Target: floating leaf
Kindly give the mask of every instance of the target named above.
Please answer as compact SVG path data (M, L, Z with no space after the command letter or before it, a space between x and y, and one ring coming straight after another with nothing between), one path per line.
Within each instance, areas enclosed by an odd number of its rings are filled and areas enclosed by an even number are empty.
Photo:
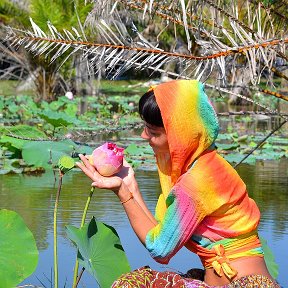
M25 138L34 139L36 140L40 138L42 139L46 139L47 137L44 132L43 132L32 126L24 125L16 125L18 126L8 127L3 132L3 134L0 139L0 143L5 144L9 144L13 147L17 149L21 150L24 144L31 141L31 140L18 139L17 137ZM11 134L15 136L16 137L12 137L4 134Z
M217 138L219 140L231 140L233 138L231 133L222 133L218 135Z
M76 152L83 154L89 155L92 154L94 148L91 147L87 145L79 145L77 146L77 150Z
M77 145L73 141L69 140L66 140L57 142L49 141L35 141L27 143L23 146L22 155L25 162L29 165L33 165L37 167L50 168L58 164L59 158L64 155L71 155L73 151Z
M125 149L125 153L132 155L139 155L143 154L143 149L142 149L137 145L133 143L131 144L126 148Z
M273 150L267 149L262 149L259 154L256 155L256 159L261 160L278 160L282 157L286 155L285 154L284 152L278 152Z
M227 154L229 155L224 155L224 157L228 162L233 163L237 163L241 161L245 156L246 155L238 154ZM256 160L256 159L254 155L249 155L249 157L244 160L243 163L250 164L255 164Z
M238 142L246 142L248 140L249 136L247 135L243 135L241 136L240 136L236 139L234 139Z
M78 249L78 258L79 264L83 266L90 273L94 276L102 288L106 288L111 287L111 284L122 274L130 271L130 267L118 235L114 228L103 223L96 221L93 216L89 224L85 224L82 228L77 228L70 225L66 226L66 230L69 238L74 242Z
M257 145L257 143L253 141L252 140L249 144L250 147L255 148Z
M38 260L38 252L35 240L31 232L26 225L21 217L16 212L4 209L0 209L0 268L0 288L14 287L22 282L26 278L34 272L37 266Z
M56 128L59 127L66 127L70 125L75 124L79 122L76 118L68 116L67 114L63 112L48 111L45 111L38 113L38 115L47 122L51 124L52 126Z
M20 165L21 160L19 159L5 159L2 164L2 166L0 170L0 175L5 174L14 173L18 174L22 173L24 168Z
M219 150L233 150L239 147L240 145L237 143L226 144L222 143L217 143L217 146Z

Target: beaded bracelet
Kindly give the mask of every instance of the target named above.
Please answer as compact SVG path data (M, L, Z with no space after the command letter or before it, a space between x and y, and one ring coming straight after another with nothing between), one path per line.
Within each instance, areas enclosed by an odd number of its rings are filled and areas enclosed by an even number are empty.
M121 204L123 204L134 198L133 194L130 192L130 196L127 200L121 201Z

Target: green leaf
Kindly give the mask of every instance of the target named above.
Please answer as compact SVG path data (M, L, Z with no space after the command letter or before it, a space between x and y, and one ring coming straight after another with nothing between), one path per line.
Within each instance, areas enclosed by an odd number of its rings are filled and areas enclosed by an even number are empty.
M94 149L94 148L91 147L87 145L77 145L77 149L76 147L77 151L75 151L82 154L91 155Z
M224 157L228 162L233 163L237 163L241 161L245 156L246 155L238 154L227 154L229 155L224 155ZM254 155L249 155L248 158L247 158L242 162L244 163L251 164L255 164L256 160L256 159Z
M11 173L15 173L18 174L22 173L24 168L22 166L21 168L20 161L22 160L18 159L6 159L1 163L0 161L0 175ZM2 163L2 168L1 166Z
M58 162L58 166L61 171L63 174L66 173L73 168L74 168L75 162L73 158L67 155L62 155L64 156L61 156Z
M273 150L269 149L265 149L261 150L259 154L256 155L256 158L260 160L278 160L285 155L283 154L285 153L278 152L272 149Z
M249 144L250 147L255 148L257 145L257 143L253 141L252 140Z
M267 242L263 237L259 237L261 242L262 248L264 252L264 258L269 272L274 279L277 279L277 277L279 273L279 267L277 263L276 264L275 259L272 251L267 244Z
M26 278L34 272L38 263L38 252L35 240L31 232L25 224L23 220L16 212L4 209L0 209L0 268L0 288L14 287L22 282Z
M240 145L237 143L226 144L222 143L217 143L217 146L219 150L233 150L239 147Z
M233 138L231 133L222 133L217 136L217 140L231 140Z
M67 114L63 112L47 111L43 111L37 114L48 123L50 123L53 127L57 128L58 127L66 127L73 124L77 124L79 122L76 118L68 116Z
M66 226L66 231L70 239L74 242L78 249L78 256L79 264L83 266L90 273L95 277L101 288L106 288L111 287L111 284L122 274L130 271L130 266L122 246L118 235L114 228L96 220L93 216L89 224L85 224L82 228L77 228L70 225Z
M70 116L71 117L76 117L76 115L78 111L78 107L77 103L70 103L68 104L67 104L64 110L66 114Z
M29 165L33 165L37 167L50 168L58 164L58 161L60 157L66 154L71 155L77 145L73 141L69 140L65 140L57 142L51 141L35 141L27 143L23 146L22 155L25 162Z
M18 126L8 127L4 130L5 134L10 134L24 138L39 139L39 138L44 139L48 138L47 137L44 132L43 132L32 126L24 125L16 125ZM9 144L13 147L17 149L21 150L25 143L30 142L32 141L21 139L5 135L2 135L0 139L0 143L5 144Z
M142 149L137 145L133 143L131 144L126 148L125 149L125 153L132 155L139 155L143 154L143 149Z
M20 108L19 106L14 103L12 103L7 107L9 111L9 112L13 114L17 113Z
M236 139L234 139L238 142L246 142L249 138L249 136L247 135L243 135L241 136L240 136Z

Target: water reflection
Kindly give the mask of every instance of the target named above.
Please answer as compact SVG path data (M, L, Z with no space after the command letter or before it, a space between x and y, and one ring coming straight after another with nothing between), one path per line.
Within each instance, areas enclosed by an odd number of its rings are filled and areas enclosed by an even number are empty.
M284 234L288 235L288 212L287 208L288 202L288 161L283 159L275 164L275 161L260 161L256 162L256 165L241 165L238 170L240 174L246 181L250 196L256 201L260 209L262 215L260 227L260 231L265 229L269 222L271 222L272 230L274 239L281 239Z
M268 134L270 131L277 128L283 120L280 116L272 116L261 114L256 114L252 115L246 114L248 115L230 115L229 117L225 116L219 116L219 120L221 132L227 132L229 127L233 127L233 131L237 132L241 134L247 134L247 130L252 135L260 131ZM213 102L217 113L238 112L249 112L258 111L257 106L251 105L229 105L224 102ZM287 115L288 109L288 103L284 101L280 103L277 109L278 112ZM287 122L281 129L284 133L288 133L288 127ZM261 107L260 111L264 110Z
M288 281L285 277L287 260L288 222L288 159L283 159L279 161L258 161L255 166L241 165L238 170L247 185L250 196L257 202L262 214L260 231L268 241L280 266L280 274L279 281L284 287L288 285ZM52 242L53 228L53 211L55 195L58 181L54 182L54 174L50 172L39 176L17 175L0 175L0 190L1 208L13 209L20 214L35 236L38 247L41 251L41 259L36 274L41 278L43 271L48 274L53 264L53 246ZM80 225L82 214L90 189L90 182L81 172L71 171L64 178L60 201L59 214L59 250L62 255L62 265L66 266L76 257L70 242L66 237L64 228L66 224ZM129 223L121 205L114 194L110 191L96 190L88 214L88 218L94 216L99 220L115 227L121 236L123 245L126 250L133 268L149 263L149 256L141 246L129 227ZM160 188L156 171L137 171L137 177L140 188L149 207L153 212ZM183 252L182 256L174 259L171 264L174 268L183 271L195 266L188 255ZM70 268L64 267L61 274L63 284L66 277L70 277L73 263ZM88 288L95 284L94 280L88 278L86 284ZM36 283L32 275L25 283ZM161 267L156 265L155 269ZM137 250L137 254L132 248Z

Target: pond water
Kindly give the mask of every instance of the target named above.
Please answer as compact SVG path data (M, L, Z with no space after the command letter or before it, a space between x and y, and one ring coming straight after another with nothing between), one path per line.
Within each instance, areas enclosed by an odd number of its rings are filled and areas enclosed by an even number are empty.
M53 287L50 282L53 269L53 211L57 182L54 182L54 176L51 171L38 176L20 175L0 175L0 197L1 207L17 211L23 218L35 236L40 253L39 264L35 273L21 284L33 284L42 287ZM288 255L287 245L288 241L288 159L283 159L279 161L260 161L253 165L240 165L237 169L247 185L250 196L257 202L262 214L261 223L259 229L260 235L267 239L269 245L273 252L280 267L280 272L278 280L283 287L288 287L287 271ZM97 219L115 227L120 237L130 263L133 269L145 265L149 265L153 268L161 270L170 269L183 272L193 267L201 267L200 261L184 248L166 266L155 263L133 233L122 207L113 192L96 190L88 214L89 219L94 215ZM80 225L82 213L90 188L90 181L79 171L71 171L64 177L59 212L59 238L58 242L59 258L59 287L71 287L75 257L75 251L74 247L66 236L64 228L66 224ZM137 170L137 177L140 188L150 209L153 210L156 202L160 187L156 171L143 171ZM85 271L79 287L97 287L96 281Z

